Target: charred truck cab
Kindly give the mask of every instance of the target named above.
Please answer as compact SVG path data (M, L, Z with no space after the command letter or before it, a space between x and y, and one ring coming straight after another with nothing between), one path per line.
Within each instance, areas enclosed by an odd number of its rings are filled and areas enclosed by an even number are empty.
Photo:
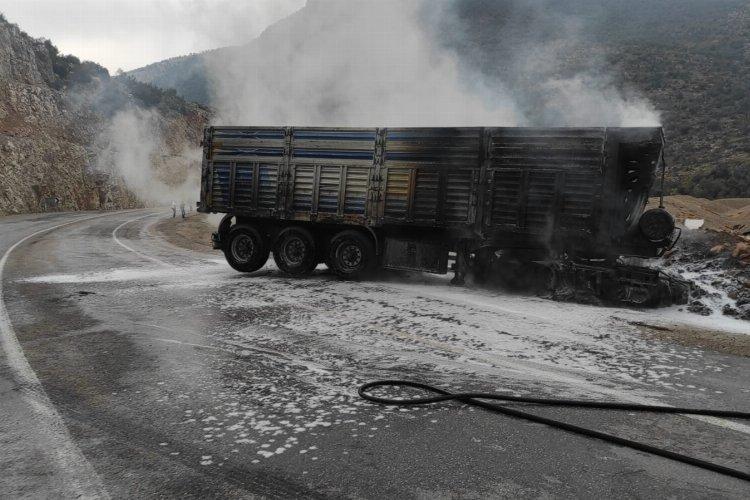
M688 298L686 284L647 267L624 264L629 258L654 259L673 246L678 236L672 216L661 208L643 212L657 174L663 171L663 134L661 128L398 128L207 127L204 134L200 212L226 214L213 238L214 247L222 250L232 268L249 273L262 267L271 253L280 270L292 276L308 275L321 261L340 276L354 278L376 267L447 273L450 252L456 252L455 282L462 282L466 274L511 281L538 276L555 295L648 305L683 302Z

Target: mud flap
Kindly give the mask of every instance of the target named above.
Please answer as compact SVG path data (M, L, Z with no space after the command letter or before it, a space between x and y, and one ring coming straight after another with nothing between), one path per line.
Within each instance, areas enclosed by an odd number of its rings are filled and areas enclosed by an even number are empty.
M212 246L213 249L222 249L222 244L221 237L219 232L213 232L211 236Z
M213 249L223 250L223 242L228 233L232 223L233 215L231 214L226 214L222 219L218 227L218 231L213 233L211 237Z

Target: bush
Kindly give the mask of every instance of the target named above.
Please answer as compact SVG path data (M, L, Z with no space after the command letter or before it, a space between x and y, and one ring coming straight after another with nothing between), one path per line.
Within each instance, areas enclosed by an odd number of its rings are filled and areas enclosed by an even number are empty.
M163 89L147 83L141 82L130 76L126 75L117 76L117 79L122 82L134 98L138 101L141 106L149 108L158 107L162 109L170 109L182 113L187 112L187 107L186 103L177 93L174 89Z
M684 181L677 190L682 194L690 194L694 196L712 199L732 197L747 197L750 193L750 164L745 163L731 166L724 164L711 167L705 167Z
M48 40L44 40L44 45L49 55L54 73L62 85L81 84L90 83L94 77L102 79L109 79L109 72L103 67L91 61L81 61L76 57L72 55L61 55L58 48Z
M73 84L88 84L96 78L103 80L109 79L109 74L107 70L99 65L90 61L84 61L77 66L72 68L69 74L69 81Z

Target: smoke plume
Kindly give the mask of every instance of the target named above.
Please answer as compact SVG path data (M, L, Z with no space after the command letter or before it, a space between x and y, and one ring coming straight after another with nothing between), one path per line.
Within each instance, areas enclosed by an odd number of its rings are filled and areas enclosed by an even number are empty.
M213 86L213 103L217 111L217 121L226 124L348 126L439 126L483 124L517 124L523 119L499 83L488 89L482 83L463 78L455 57L447 51L439 49L419 22L421 2L384 1L309 1L304 9L271 27L252 43L223 53L206 61Z
M525 124L535 126L653 126L659 124L659 117L653 106L634 89L628 87L613 61L607 58L607 6L595 0L438 0L422 9L436 43L454 55L460 63L462 72L491 86L500 83L525 118Z
M216 123L239 125L399 126L629 126L658 124L658 115L650 104L632 91L622 87L599 53L582 51L586 28L580 19L549 10L551 2L542 0L518 1L449 0L411 1L391 0L309 0L303 9L267 29L252 43L214 54L205 61L212 86Z
M211 52L204 57L216 124L270 126L638 126L657 125L660 119L652 106L632 89L628 89L589 35L586 19L565 12L550 0L309 0L302 9L266 29L258 38L247 44ZM131 106L115 113L103 136L109 145L101 162L111 166L144 201L158 204L195 196L198 190L199 152L189 147L168 147L163 116ZM238 6L230 11L234 22L218 22L216 10L208 17L222 27L216 45L245 37L242 19L257 15L256 6ZM200 37L212 31L201 27Z
M173 202L192 203L196 200L200 178L200 167L201 153L197 143L193 145L180 141L176 144L170 144L169 135L170 125L165 117L157 111L133 106L115 112L98 139L105 147L98 156L98 170L109 172L123 180L131 191L143 202L150 205L167 205Z

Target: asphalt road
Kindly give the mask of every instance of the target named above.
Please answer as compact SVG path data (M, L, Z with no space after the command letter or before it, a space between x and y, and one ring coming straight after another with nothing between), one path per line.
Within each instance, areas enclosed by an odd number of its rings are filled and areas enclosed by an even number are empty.
M0 302L0 451L0 497L198 497L358 497L367 498L540 497L587 498L616 497L747 498L750 488L747 483L649 455L456 404L411 408L383 408L357 399L357 385L377 378L410 378L463 389L750 410L750 360L641 338L627 320L659 315L558 303L489 291L449 287L443 277L388 274L375 281L344 283L323 271L301 281L281 276L272 266L248 276L230 270L219 253L203 254L173 247L154 232L154 223L165 215L151 211L14 216L0 219ZM536 412L750 471L750 423L678 416L633 415L607 411L534 408Z

